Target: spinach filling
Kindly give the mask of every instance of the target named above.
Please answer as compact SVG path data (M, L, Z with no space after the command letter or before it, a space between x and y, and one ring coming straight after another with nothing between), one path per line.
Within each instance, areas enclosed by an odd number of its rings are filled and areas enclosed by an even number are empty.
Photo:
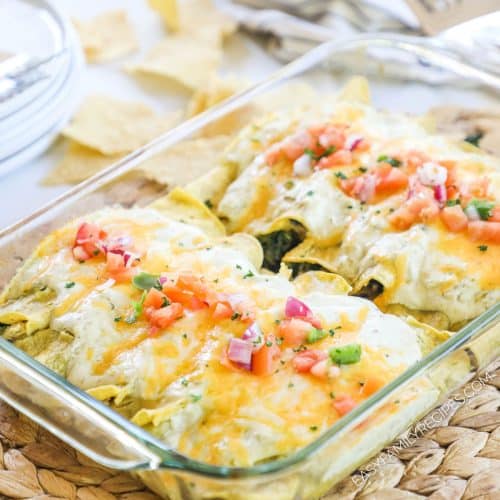
M373 300L381 294L382 294L384 290L384 286L379 282L373 279L371 279L368 283L355 294L354 295L359 297L368 299Z
M274 272L278 272L280 267L281 261L284 255L293 248L303 241L305 235L305 231L302 225L293 221L291 229L277 231L267 234L258 236L258 239L262 246L264 255L263 267Z
M306 262L301 262L299 263L287 263L287 265L292 271L292 278L295 278L301 274L311 271L329 271L319 264Z

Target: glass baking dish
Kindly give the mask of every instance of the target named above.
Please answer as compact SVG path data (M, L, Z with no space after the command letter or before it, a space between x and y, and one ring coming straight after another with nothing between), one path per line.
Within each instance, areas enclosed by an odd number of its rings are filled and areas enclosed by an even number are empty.
M423 359L341 419L309 445L289 456L244 468L219 467L192 460L177 453L146 432L29 357L4 339L0 339L0 397L72 446L103 465L136 473L156 492L171 499L302 499L317 498L373 455L500 354L500 303L465 327ZM374 106L413 113L425 113L430 106L453 104L463 107L485 108L498 102L500 79L467 65L425 46L420 40L407 37L385 35L381 36L363 36L324 44L285 67L263 82L186 122L77 186L25 219L0 232L0 287L6 283L44 235L72 218L110 204L144 205L162 194L163 188L142 179L136 167L142 161L186 138L197 135L207 125L260 98L269 91L278 92L291 80L306 81L320 92L335 92L354 74L365 74L370 81Z

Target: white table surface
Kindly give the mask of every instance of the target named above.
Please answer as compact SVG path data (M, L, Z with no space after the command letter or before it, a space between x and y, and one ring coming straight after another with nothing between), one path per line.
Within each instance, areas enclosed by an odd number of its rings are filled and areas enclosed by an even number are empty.
M127 100L137 100L147 103L160 112L172 109L177 109L188 101L189 94L180 87L172 86L164 89L146 88L122 70L123 63L140 57L153 45L166 34L160 18L147 7L147 0L108 0L104 2L97 0L53 0L54 4L72 18L85 19L101 12L121 7L126 10L137 34L141 48L139 52L119 61L103 65L88 65L83 71L81 91L82 96L94 93L100 93ZM61 157L63 149L63 141L58 140L46 153L0 178L0 230L29 214L66 190L69 186L44 186L39 183ZM260 47L244 35L237 34L228 41L225 48L223 64L221 70L221 74L234 74L252 81L257 81L279 67L278 63L274 60Z

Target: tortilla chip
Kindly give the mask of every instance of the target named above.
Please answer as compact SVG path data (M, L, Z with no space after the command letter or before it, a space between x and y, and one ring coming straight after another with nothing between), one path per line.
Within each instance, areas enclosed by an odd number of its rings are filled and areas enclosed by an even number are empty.
M172 187L177 186L183 186L197 179L211 170L217 163L218 157L230 139L226 136L217 136L209 139L203 138L184 141L173 146L141 164L139 167L144 173L147 178Z
M158 12L162 18L168 30L174 32L178 31L179 27L179 11L177 3L177 0L149 0L150 7Z
M119 58L132 52L138 49L138 42L133 28L128 19L125 10L116 10L107 12L99 15L88 21L82 21L74 20L74 24L80 39L88 62L104 62Z
M187 116L191 117L200 113L248 87L250 83L233 76L223 78L217 75L213 75L204 85L197 89L188 103L187 112Z
M165 116L160 116L147 106L142 103L118 100L102 95L94 95L86 98L82 106L61 134L81 144L107 155L114 155L127 153L136 149L168 130L179 120L179 113L171 113Z
M237 25L233 18L217 9L212 0L183 0L179 5L179 32L184 34L214 42L220 45L225 39L236 31Z
M370 89L368 81L365 77L357 76L350 79L344 87L340 90L338 97L339 100L356 101L366 104L371 104L371 96Z
M155 46L151 50L144 60L136 64L127 65L125 69L131 73L163 77L173 80L190 89L196 89L204 85L211 77L218 67L221 57L221 51L215 44L209 43L200 38L195 38L191 35L184 35L180 34L161 41Z
M350 293L351 287L344 278L339 275L322 271L308 271L295 278L294 283L301 293L305 294L312 293L317 291L334 295L346 295Z
M234 234L225 238L221 242L222 245L227 246L245 255L256 269L260 269L262 265L264 256L262 247L256 238L246 233L234 233Z
M179 187L176 187L166 196L159 198L148 206L180 222L191 224L201 229L210 237L222 237L226 235L225 227L210 209L205 204L194 197L191 194Z
M107 156L95 150L82 145L70 140L63 158L48 174L42 181L43 185L76 184L90 177L121 158L123 155L115 155Z

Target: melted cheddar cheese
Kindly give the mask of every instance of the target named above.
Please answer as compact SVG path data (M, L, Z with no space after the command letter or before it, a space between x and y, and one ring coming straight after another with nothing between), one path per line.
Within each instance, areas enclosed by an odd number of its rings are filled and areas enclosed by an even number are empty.
M131 315L143 292L129 281L117 282L109 278L104 255L98 254L81 263L74 259L72 248L78 223L71 224L49 236L19 272L2 297L0 317L6 337L18 323L21 331L29 318L38 318L38 325L23 336L37 338L37 332L47 329L70 338L62 352L59 340L38 345L36 357L44 360L74 384L101 398L184 454L213 464L246 466L288 454L310 442L342 416L334 405L337 399L347 397L357 405L422 357L419 337L429 333L411 326L397 317L381 313L373 303L360 298L323 293L321 280L310 280L309 287L301 288L282 275L261 274L236 240L208 238L200 229L172 220L151 209L107 209L89 216L86 220L101 227L113 238L128 238L140 256L135 271L168 276L174 273L188 273L197 277L212 294L248 307L264 335L278 338L288 297L300 297L328 333L312 345L304 344L295 348L279 345L279 359L273 372L263 377L227 361L228 344L235 338L240 339L249 326L244 313L216 320L209 306L192 309L185 308L183 314L167 327L153 330L144 311ZM354 343L361 347L361 355L355 363L335 365L334 376L317 377L296 371L294 360L300 353L312 349L325 352ZM50 364L57 350L58 366ZM50 294L39 297L40 290Z

